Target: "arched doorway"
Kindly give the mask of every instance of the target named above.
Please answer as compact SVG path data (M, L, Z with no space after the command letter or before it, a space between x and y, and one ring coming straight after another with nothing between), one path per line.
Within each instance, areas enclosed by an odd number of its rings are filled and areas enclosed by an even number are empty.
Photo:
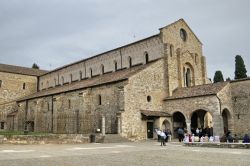
M183 128L183 129L187 127L186 122L185 116L180 112L175 112L173 115L173 136L176 138L178 138L178 134L177 132L178 128Z
M229 125L230 113L228 109L224 109L222 112L223 123L224 133L225 135L229 130Z
M171 125L170 124L170 123L167 119L163 121L161 129L164 130L170 130Z
M208 134L206 135L210 136L213 135L213 125L212 116L208 111L202 110L197 110L193 112L191 118L191 130L192 134L196 134L197 127L201 132L199 132L199 136Z

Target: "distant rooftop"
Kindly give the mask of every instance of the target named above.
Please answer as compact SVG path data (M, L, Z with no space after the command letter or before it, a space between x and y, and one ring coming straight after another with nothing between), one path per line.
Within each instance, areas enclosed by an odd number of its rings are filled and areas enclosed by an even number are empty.
M44 74L48 72L48 71L36 69L24 67L11 65L4 64L0 64L0 72L3 72L12 73L25 75L34 76L39 76Z

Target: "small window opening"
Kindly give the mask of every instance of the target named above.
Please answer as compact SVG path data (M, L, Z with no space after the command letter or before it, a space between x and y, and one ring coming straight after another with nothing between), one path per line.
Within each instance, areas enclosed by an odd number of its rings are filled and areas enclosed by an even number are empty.
M82 71L79 72L80 76L80 81L82 78Z
M129 64L129 68L133 67L132 66L132 58L130 57L128 57Z
M150 102L151 102L151 96L147 96L147 101Z
M68 107L70 110L71 106L71 100L68 100Z
M1 122L0 125L0 129L4 129L4 122Z
M26 88L26 84L24 82L23 84L23 90L27 89Z
M2 80L0 80L0 89L2 86Z
M90 69L90 77L92 77L93 76L92 69L91 67Z
M117 63L118 62L114 61L114 66L116 72L117 70Z
M149 61L149 56L147 52L145 54L145 63L147 64Z
M102 99L101 95L98 95L98 104L101 105L102 105Z

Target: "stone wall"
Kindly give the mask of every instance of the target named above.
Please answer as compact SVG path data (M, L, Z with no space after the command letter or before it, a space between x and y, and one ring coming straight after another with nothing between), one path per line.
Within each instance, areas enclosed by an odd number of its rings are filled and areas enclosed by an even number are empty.
M190 127L191 121L192 113L198 110L203 110L208 112L212 115L213 125L213 129L214 135L217 135L222 136L223 134L223 128L222 119L220 111L220 103L216 95L212 95L210 96L196 97L179 99L171 100L166 100L164 103L164 110L172 115L177 112L179 112L183 114L185 118L187 125L188 130L190 130L189 125Z
M232 81L230 84L232 97L233 111L234 127L234 131L238 136L243 137L245 133L246 134L250 134L250 125L249 121L250 117L250 79L246 80Z
M124 100L121 94L123 90L124 82L118 83L91 88L82 90L78 90L71 92L45 97L30 100L27 102L19 102L18 119L18 129L23 131L25 122L27 122L27 129L29 130L34 129L34 131L41 132L66 133L66 134L77 133L82 133L86 134L89 133L96 132L96 129L102 129L102 122L101 122L103 115L105 118L105 133L117 133L117 113L121 112L122 105L120 105L121 101ZM32 127L32 123L34 124Z
M206 83L206 70L205 59L202 52L202 44L183 20L180 20L173 24L162 28L161 31L161 36L166 48L165 50L165 54L167 57L167 71L169 90L169 95L171 95L173 90L179 87L184 87L184 71L183 73L184 68L190 68L192 72L191 77L192 85L198 85ZM186 33L186 39L184 42L180 36L180 29L184 29Z
M4 72L0 72L0 79L2 82L0 89L0 104L13 101L17 99L33 93L36 92L37 88L37 77L11 73ZM0 111L1 113L1 109Z
M156 35L148 38L138 42L133 43L128 45L102 54L98 56L89 58L86 60L80 61L71 65L62 68L50 73L43 76L39 77L39 90L45 89L51 87L58 85L62 85L64 83L69 83L72 81L76 81L81 79L90 78L91 76L91 69L92 71L92 76L96 76L102 74L102 64L104 69L104 73L111 72L115 72L115 61L117 64L117 70L124 68L129 68L129 57L131 57L132 65L145 64L145 59L146 53L148 56L148 60L151 61L159 58L163 56L163 46L160 37Z
M143 110L158 111L162 111L163 107L163 103L162 101L165 96L164 74L163 71L164 60L159 60L155 62L142 71L138 73L130 78L128 84L124 88L124 95L125 101L124 105L125 109L121 116L122 122L122 136L130 138L143 139L147 139L147 121L142 119L141 112L139 111ZM149 95L151 99L149 102L147 98Z

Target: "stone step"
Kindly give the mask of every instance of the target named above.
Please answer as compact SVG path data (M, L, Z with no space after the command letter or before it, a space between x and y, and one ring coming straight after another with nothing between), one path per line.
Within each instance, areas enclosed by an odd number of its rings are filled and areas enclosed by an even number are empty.
M103 143L117 143L128 142L132 142L130 141L126 138L123 137L118 134L106 134L104 138Z

